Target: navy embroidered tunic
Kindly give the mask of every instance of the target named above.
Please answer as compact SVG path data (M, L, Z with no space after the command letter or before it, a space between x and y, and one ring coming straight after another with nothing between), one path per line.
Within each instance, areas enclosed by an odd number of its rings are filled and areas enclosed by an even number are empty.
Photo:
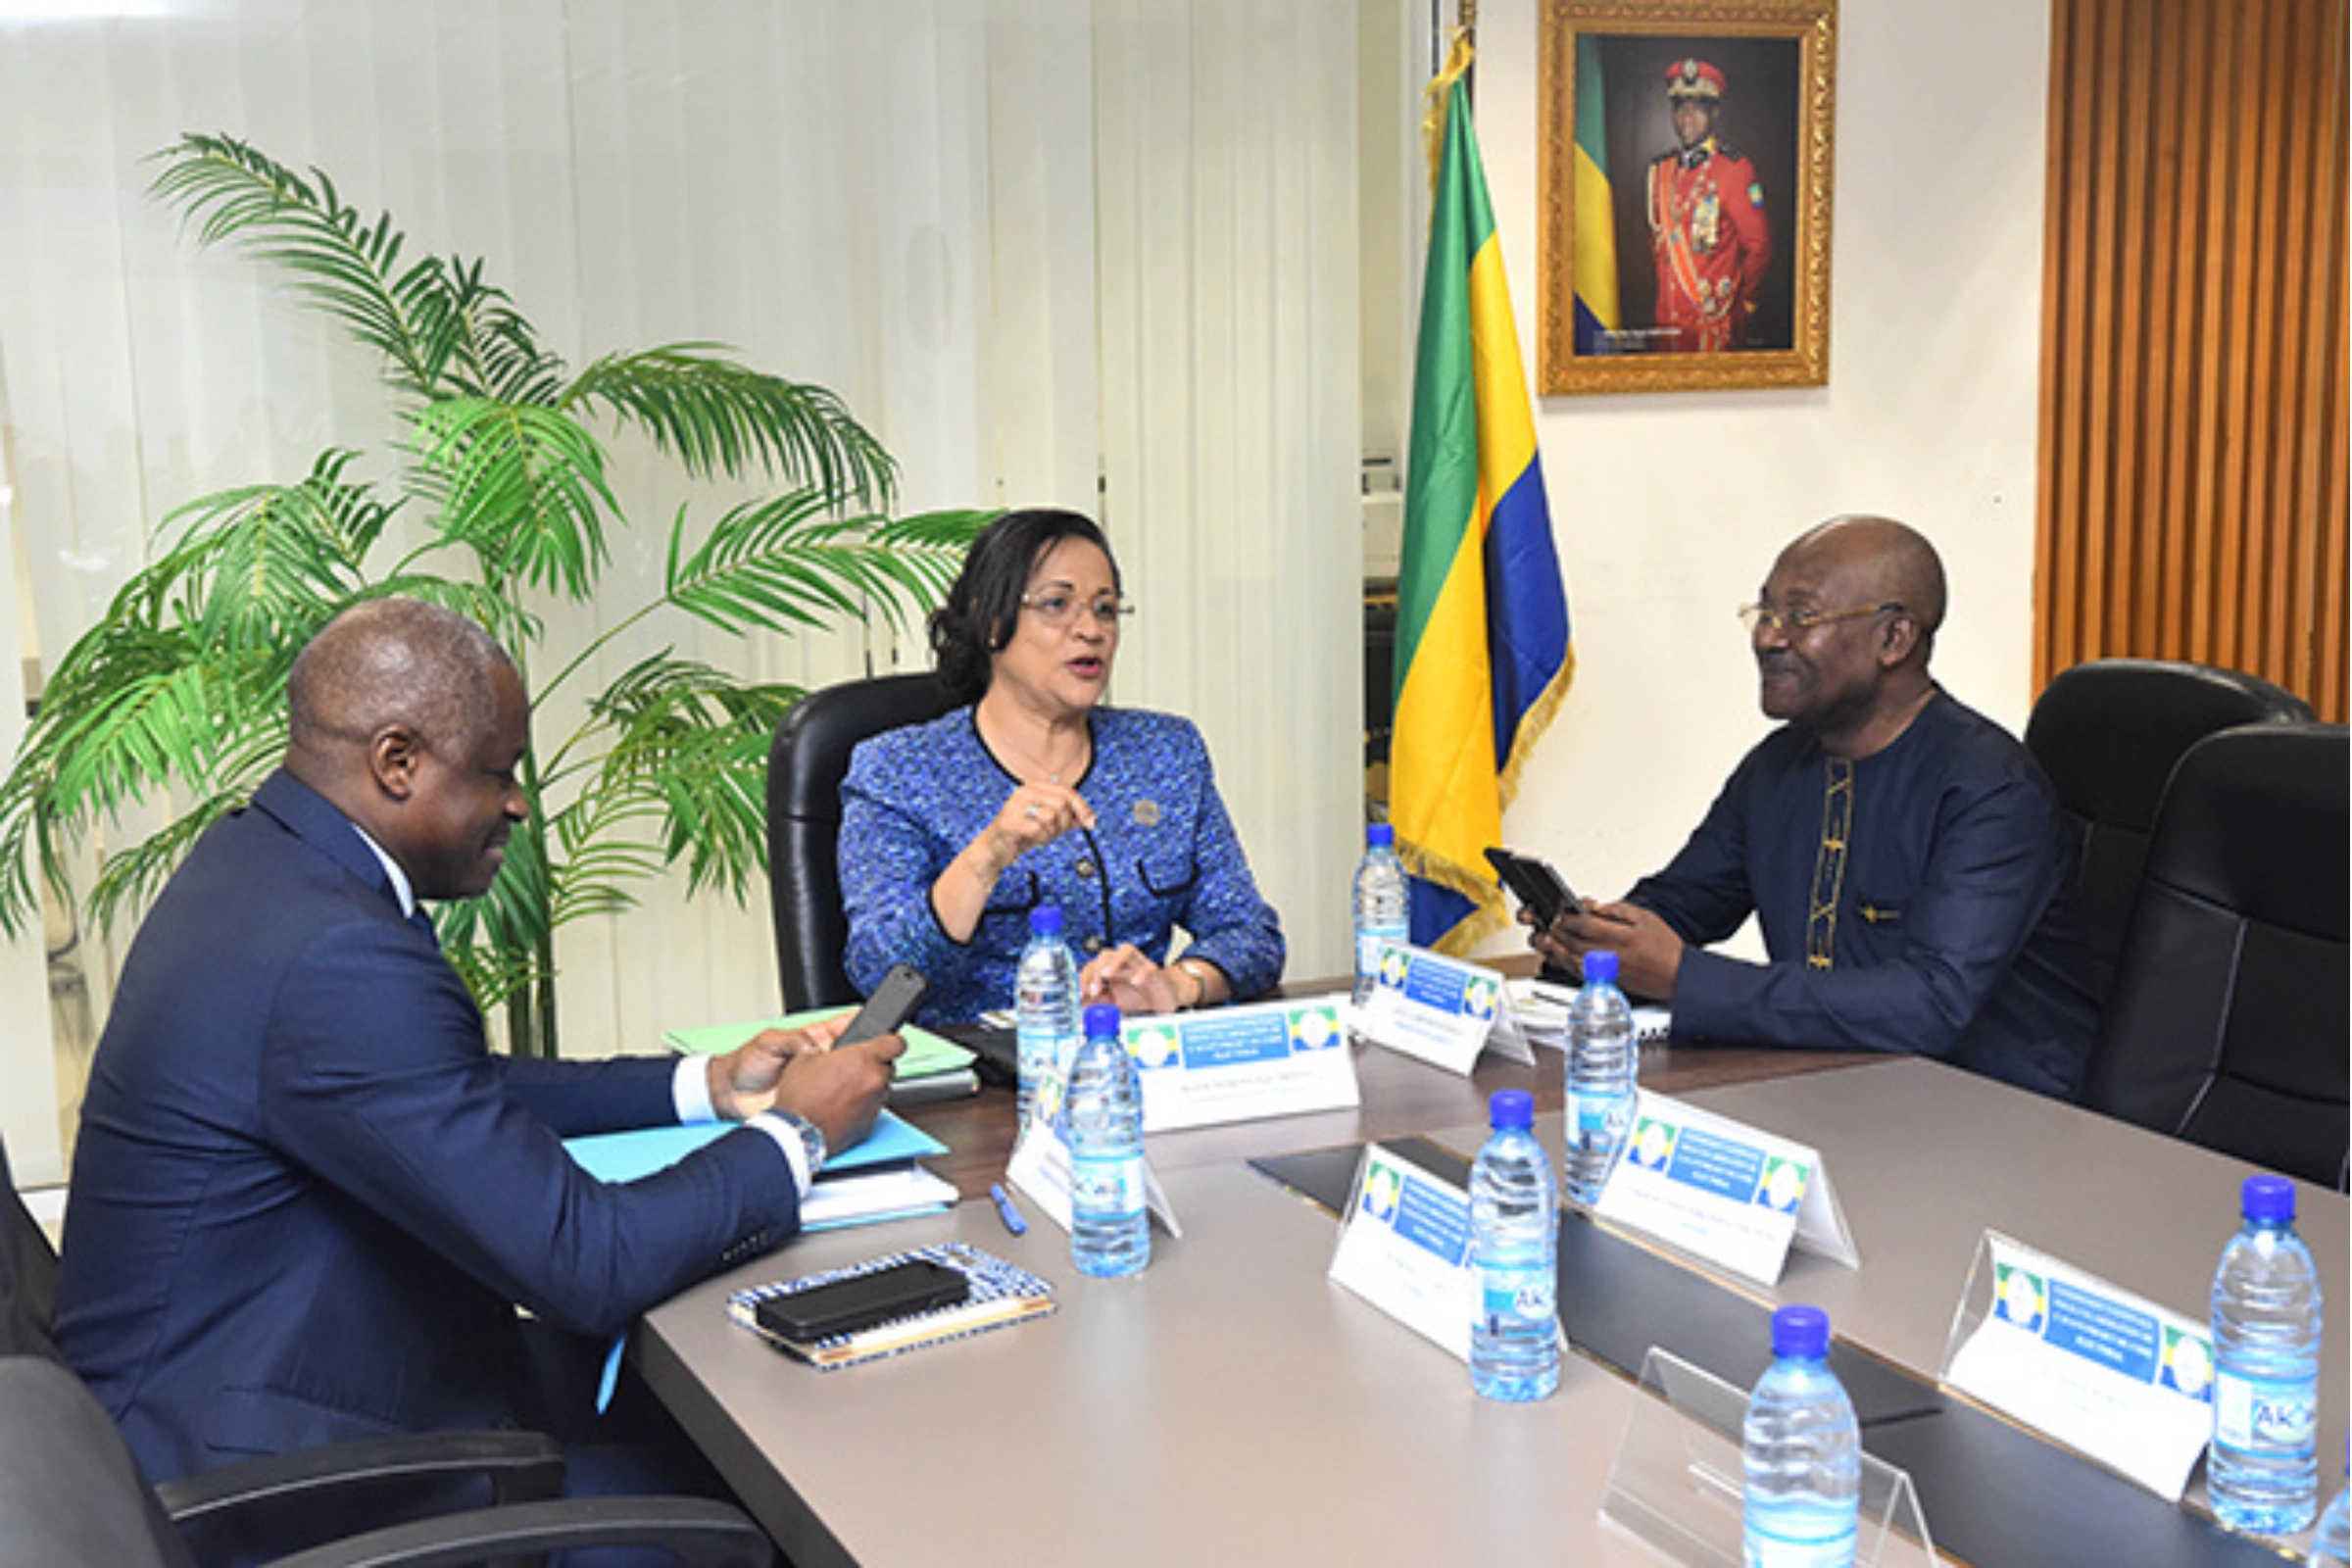
M1040 903L1056 903L1081 967L1095 953L1131 942L1155 962L1165 962L1175 926L1191 937L1185 954L1216 964L1242 1000L1268 989L1280 978L1286 948L1276 912L1261 898L1215 784L1207 751L1195 725L1176 715L1102 707L1090 712L1093 760L1075 788L1097 814L1097 824L1024 853L1000 876L969 943L957 944L939 925L929 890L950 863L994 817L1018 783L981 742L971 709L871 738L857 747L842 790L841 879L849 929L845 967L858 989L870 992L894 961L921 968L932 984L917 1022L954 1025L1012 1004L1014 969L1029 934L1029 911Z
M1810 732L1788 725L1773 732L1743 759L1687 846L1664 870L1635 886L1627 901L1656 912L1688 943L1671 1004L1675 1037L1923 1054L2041 1093L2070 1097L2082 1078L2099 1022L2074 893L2074 870L2052 788L2025 749L2003 730L1939 690L1904 732L1883 751L1836 770ZM1761 965L1698 950L1732 935L1753 910L1772 961Z

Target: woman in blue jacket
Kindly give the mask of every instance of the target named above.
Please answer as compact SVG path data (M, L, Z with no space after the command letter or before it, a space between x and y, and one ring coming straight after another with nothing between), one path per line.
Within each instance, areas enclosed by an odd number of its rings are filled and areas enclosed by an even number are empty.
M922 1021L957 1024L1012 1003L1014 972L1036 906L1058 905L1088 1001L1110 1001L1130 1012L1167 1012L1262 993L1279 979L1286 950L1277 915L1259 895L1196 727L1183 717L1102 705L1128 606L1105 539L1093 521L1065 511L1009 512L982 532L929 630L942 680L966 706L937 720L876 736L857 748L843 789L841 878L850 930L845 967L869 992L893 962L910 962L932 981ZM1171 962L1172 936L1179 926L1189 940Z

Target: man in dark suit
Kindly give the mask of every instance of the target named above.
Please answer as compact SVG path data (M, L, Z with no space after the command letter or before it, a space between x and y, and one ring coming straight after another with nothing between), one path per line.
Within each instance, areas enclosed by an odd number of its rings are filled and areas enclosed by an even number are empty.
M284 763L243 808L208 830L158 901L132 947L93 1067L74 1161L56 1336L156 1480L246 1456L384 1432L528 1425L582 1439L598 1345L653 1303L795 1233L802 1195L825 1153L869 1130L902 1045L895 1037L829 1051L837 1028L764 1035L728 1055L550 1062L491 1054L477 1010L415 902L482 894L526 805L515 775L529 739L526 696L505 652L463 617L413 601L385 600L347 610L308 644L289 677L290 732ZM603 1185L570 1160L563 1137L716 1117L748 1124L663 1173L626 1185Z
M2073 865L2052 786L2017 740L1944 692L1928 668L1947 601L1943 567L1927 539L1893 519L1849 515L1808 530L1778 557L1757 603L1744 607L1764 714L1782 723L1745 757L1676 859L1613 904L1573 908L1532 939L1548 959L1567 967L1596 949L1617 952L1626 988L1671 1004L1674 1038L1920 1054L2061 1099L2079 1086L2099 1022L2076 902ZM1768 955L1760 964L1709 950L1754 915Z

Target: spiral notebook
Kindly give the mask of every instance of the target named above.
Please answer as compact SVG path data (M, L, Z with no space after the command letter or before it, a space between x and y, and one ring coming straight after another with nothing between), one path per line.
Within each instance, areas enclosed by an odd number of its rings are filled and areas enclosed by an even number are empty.
M792 1356L827 1370L873 1360L1053 1313L1056 1307L1051 1283L1011 1263L966 1244L948 1243L887 1254L836 1269L738 1292L728 1298L726 1309L731 1320ZM918 1313L866 1329L800 1344L770 1331L756 1320L760 1301L920 1258L963 1271L971 1281L968 1298L956 1305Z
M1563 1044L1568 1009L1577 993L1576 987L1534 978L1515 978L1506 982L1505 992L1514 1016L1532 1042L1556 1048ZM1671 1013L1667 1008L1647 1004L1636 1004L1631 1007L1636 1038L1641 1045L1663 1045L1671 1031Z

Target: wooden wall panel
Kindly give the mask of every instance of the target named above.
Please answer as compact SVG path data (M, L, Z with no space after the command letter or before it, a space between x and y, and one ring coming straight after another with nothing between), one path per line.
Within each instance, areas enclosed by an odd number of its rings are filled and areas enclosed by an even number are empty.
M2347 718L2348 561L2346 214L2346 0L2053 0L2050 172L2045 258L2035 684L2081 660L2118 656L2186 659L2258 672L2303 695L2325 718Z

